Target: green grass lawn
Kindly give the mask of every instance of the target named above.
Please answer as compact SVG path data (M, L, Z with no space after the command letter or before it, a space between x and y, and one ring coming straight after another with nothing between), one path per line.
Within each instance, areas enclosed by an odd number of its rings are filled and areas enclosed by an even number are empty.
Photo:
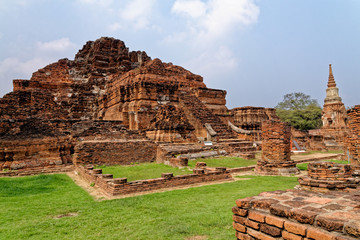
M201 158L193 160L189 160L189 164L188 164L190 168L195 168L196 162L206 162L208 167L225 167L229 168L242 167L254 165L256 165L257 161L258 160L253 159L251 160L247 160L242 158L236 157L220 157L218 158Z
M193 172L186 168L181 169L169 166L164 164L152 163L142 163L140 164L124 166L120 165L110 166L99 166L96 168L102 168L104 174L113 174L114 178L121 178L126 177L129 181L149 179L156 178L160 178L162 173L172 173L175 175L179 175L190 174Z
M303 171L307 171L308 165L310 163L301 163L296 165L299 169ZM344 160L323 160L326 161L337 163L344 164L348 164L348 161Z
M283 190L293 188L297 183L296 177L264 176L245 176L252 179L195 188L150 194L128 198L98 202L93 200L85 191L76 185L68 176L62 174L12 178L0 178L0 239L118 239L185 239L192 236L206 236L210 239L234 239L235 232L232 227L232 216L231 207L235 205L235 200L241 198L258 194L264 191ZM61 214L75 213L79 215L71 217L53 218Z

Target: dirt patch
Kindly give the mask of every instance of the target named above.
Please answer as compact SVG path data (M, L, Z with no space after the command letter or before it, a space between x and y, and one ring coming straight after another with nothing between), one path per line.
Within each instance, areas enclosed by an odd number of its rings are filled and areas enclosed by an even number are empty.
M208 236L207 236L195 235L197 236L193 236L185 238L184 240L204 240L208 239Z
M65 217L73 217L78 216L78 213L76 212L71 212L63 214L60 215L54 216L51 218L58 219Z
M311 159L309 160L315 159L327 157L332 158L330 157L336 158L342 154L326 153L313 153L315 154L301 155L292 155L291 158L293 160L298 160Z
M87 181L82 178L75 172L68 172L67 175L71 178L72 178L75 184L76 184L88 192L94 199L99 201L103 200L107 200L112 199L112 198L103 193L99 187L95 186L91 186L91 184Z
M236 181L251 180L253 178L235 178Z

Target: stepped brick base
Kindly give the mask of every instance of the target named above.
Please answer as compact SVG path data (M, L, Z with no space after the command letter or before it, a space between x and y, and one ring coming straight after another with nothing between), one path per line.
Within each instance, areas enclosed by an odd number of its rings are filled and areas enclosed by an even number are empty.
M308 168L308 176L300 177L298 181L302 189L307 190L320 192L337 191L343 191L348 192L353 191L360 190L360 178L353 176L358 174L354 166L343 164L338 164L330 162L316 162L314 163L309 163Z
M296 167L296 163L293 161L289 161L285 163L283 163L269 164L268 162L259 160L256 165L255 170L257 174L266 175L277 175L286 176L299 173L299 169L297 168Z
M250 240L256 239L273 240L277 239L296 240L350 240L359 239L360 235L360 212L359 208L360 192L350 194L334 192L330 194L326 194L302 191L289 190L287 191L263 192L258 196L236 200L236 206L232 208L233 214L233 226L236 232L236 238Z

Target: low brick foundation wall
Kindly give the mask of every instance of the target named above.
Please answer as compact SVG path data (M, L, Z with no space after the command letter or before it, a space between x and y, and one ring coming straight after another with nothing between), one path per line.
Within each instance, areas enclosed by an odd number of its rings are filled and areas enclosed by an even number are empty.
M106 194L111 196L150 191L153 190L162 189L199 183L222 180L231 179L231 175L226 170L226 168L202 169L194 169L192 174L175 176L171 173L163 173L161 178L142 180L127 182L127 178L116 178L114 179L112 174L102 174L102 169L95 169L91 166L84 167L80 165L75 167L79 175L90 183L93 183L101 189Z
M358 190L360 189L360 178L353 176L355 172L355 167L350 165L344 164L338 164L331 162L315 162L313 163L309 163L308 168L308 176L300 177L298 180L300 185L302 189L307 190L322 192L335 191L346 191L346 192Z
M17 170L11 170L3 172L0 172L0 177L7 177L20 176L24 176L42 174L57 173L70 172L74 170L74 165L70 164L66 164L62 165L58 165L48 166L42 167L44 166L32 168L28 168Z
M151 141L147 140L92 140L80 142L75 146L74 164L79 164L84 165L88 164L105 165L128 165L134 163L153 162L156 158L156 153L157 147L155 143Z
M233 226L236 232L236 239L261 239L272 240L276 239L297 240L351 240L360 238L360 212L359 207L360 193L342 193L336 192L325 194L303 191L290 190L286 191L265 192L258 196L236 200L236 206L232 208L233 214Z

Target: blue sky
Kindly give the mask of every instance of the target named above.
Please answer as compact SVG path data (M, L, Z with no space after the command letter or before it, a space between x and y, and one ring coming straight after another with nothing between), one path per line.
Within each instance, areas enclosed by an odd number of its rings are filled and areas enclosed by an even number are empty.
M29 79L36 70L62 58L73 59L77 51L89 40L95 40L102 36L109 36L123 40L131 50L145 50L149 56L182 66L194 73L202 75L207 87L227 90L227 104L229 108L244 106L256 106L273 107L282 100L283 95L293 92L303 92L316 99L322 106L328 77L328 64L332 63L334 75L344 103L348 108L360 103L359 91L360 83L358 71L360 67L360 0L354 0L72 0L0 0L0 97L12 90L12 79Z

